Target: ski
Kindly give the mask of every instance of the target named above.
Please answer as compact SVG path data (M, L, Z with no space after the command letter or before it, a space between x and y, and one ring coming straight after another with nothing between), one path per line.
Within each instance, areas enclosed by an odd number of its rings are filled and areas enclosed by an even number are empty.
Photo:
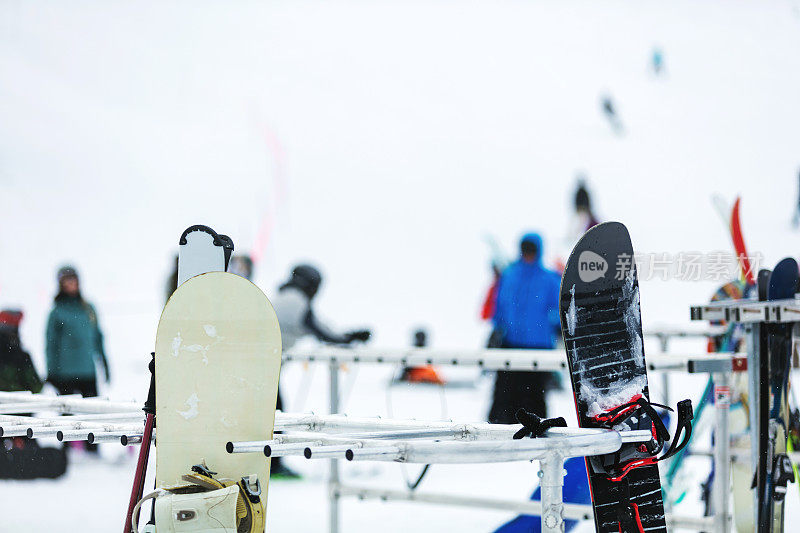
M750 285L755 284L754 276L749 257L747 253L741 226L740 217L740 208L741 198L737 196L732 209L730 226L734 247L740 267L742 277Z
M790 370L792 346L792 324L772 324L761 325L759 333L759 358L758 461L756 478L757 498L757 521L759 533L783 532L783 504L787 483L794 480L794 473L786 449L788 434L788 383ZM760 276L759 296L771 301L793 298L800 281L797 262L790 257L779 262L766 281Z
M651 431L652 439L645 443L624 444L618 452L610 455L587 457L587 467L593 504L596 532L601 533L666 532L664 506L657 462L676 453L686 445L691 435L691 404L687 401L679 402L678 425L674 441L662 456L657 457L670 439L669 432L650 403L642 334L637 273L629 234L625 226L616 221L598 225L586 232L572 251L563 274L560 295L560 316L578 418L580 427Z

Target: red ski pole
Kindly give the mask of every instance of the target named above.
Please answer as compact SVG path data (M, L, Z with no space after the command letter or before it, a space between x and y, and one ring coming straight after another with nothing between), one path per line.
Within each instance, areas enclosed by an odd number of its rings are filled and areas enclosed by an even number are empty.
M141 444L128 508L126 517L124 533L131 533L132 525L132 517L133 509L141 498L143 494L147 466L153 429L155 421L155 410L154 353L152 353L152 358L149 364L149 369L151 373L151 379L148 397L143 409L146 414L145 426Z

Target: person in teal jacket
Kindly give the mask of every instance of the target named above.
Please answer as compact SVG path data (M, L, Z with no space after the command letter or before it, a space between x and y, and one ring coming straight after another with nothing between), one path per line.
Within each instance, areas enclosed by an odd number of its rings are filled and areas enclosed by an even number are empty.
M58 390L59 394L70 394L79 393L85 397L97 395L97 380L95 366L95 360L101 364L106 382L110 382L110 374L103 346L103 336L98 323L97 314L93 306L82 298L80 291L78 274L74 267L64 265L58 272L59 291L55 298L54 306L49 316L46 333L46 346L47 380Z

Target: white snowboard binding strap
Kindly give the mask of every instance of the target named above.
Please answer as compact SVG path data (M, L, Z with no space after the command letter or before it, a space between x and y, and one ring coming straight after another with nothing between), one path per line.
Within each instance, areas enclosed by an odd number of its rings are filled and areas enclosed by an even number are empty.
M192 225L182 233L179 242L178 278L178 286L193 277L207 272L218 271L226 271L234 247L233 242L228 236L217 233L208 226L200 225Z
M132 523L132 532L138 532L138 523L142 504L149 499L155 499L155 519L159 533L177 533L190 531L196 533L263 533L265 526L264 506L260 497L261 493L260 483L255 475L244 477L237 483L229 479L215 479L212 472L203 465L197 465L192 468L192 473L183 476L184 484L157 490L146 495L139 501L134 509Z

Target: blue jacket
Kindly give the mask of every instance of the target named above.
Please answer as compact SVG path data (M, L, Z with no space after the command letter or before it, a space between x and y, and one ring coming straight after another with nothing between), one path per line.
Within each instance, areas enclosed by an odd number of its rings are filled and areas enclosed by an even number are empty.
M495 313L493 319L495 328L503 334L503 345L510 348L527 348L550 349L555 347L556 340L555 333L559 326L558 305L560 286L560 278L557 273L545 268L541 263L542 251L541 239L536 233L526 236L527 240L537 240L539 252L537 259L531 263L527 263L520 259L506 268L499 281Z

